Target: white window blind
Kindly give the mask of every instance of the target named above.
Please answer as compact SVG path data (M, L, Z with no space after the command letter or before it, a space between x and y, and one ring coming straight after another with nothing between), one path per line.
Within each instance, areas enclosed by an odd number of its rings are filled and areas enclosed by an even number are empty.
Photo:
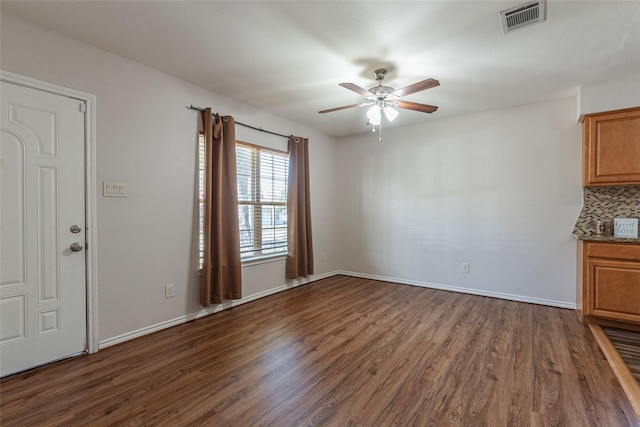
M241 257L245 259L287 252L287 212L288 166L289 158L287 153L277 151L240 142L236 142L238 206Z
M236 147L238 210L241 258L245 260L255 257L283 254L287 252L287 213L288 167L289 157L287 153L237 142ZM204 246L204 192L205 158L204 136L200 133L199 142L199 244L200 266L202 268Z
M200 132L199 137L198 151L199 179L199 252L200 268L202 269L203 265L204 247L204 190L205 168L205 145L204 134Z

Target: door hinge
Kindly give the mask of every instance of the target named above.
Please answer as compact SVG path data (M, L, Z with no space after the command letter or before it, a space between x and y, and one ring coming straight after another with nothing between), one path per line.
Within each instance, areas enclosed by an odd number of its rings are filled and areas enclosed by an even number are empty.
M86 113L86 103L82 102L84 103L80 103L80 112L85 113Z

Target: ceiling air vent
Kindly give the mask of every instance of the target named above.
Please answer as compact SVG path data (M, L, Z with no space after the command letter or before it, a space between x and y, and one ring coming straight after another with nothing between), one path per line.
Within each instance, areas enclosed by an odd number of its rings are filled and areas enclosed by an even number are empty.
M546 20L545 8L546 4L544 0L539 1L528 2L520 5L500 12L500 14L503 30L505 34L511 31L530 25L542 22Z

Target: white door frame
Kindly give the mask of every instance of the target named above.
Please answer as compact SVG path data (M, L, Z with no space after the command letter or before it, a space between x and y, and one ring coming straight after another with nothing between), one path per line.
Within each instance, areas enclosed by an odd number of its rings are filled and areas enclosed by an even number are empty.
M96 172L96 96L64 87L8 72L0 70L0 80L6 82L44 91L59 95L84 101L86 106L85 123L85 193L86 201L85 210L86 232L86 274L85 283L86 287L87 333L86 341L88 353L94 353L98 351L97 304L97 245Z

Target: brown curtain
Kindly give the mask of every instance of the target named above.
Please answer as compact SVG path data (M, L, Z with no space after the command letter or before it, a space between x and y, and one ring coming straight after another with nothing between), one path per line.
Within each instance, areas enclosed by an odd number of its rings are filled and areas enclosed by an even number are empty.
M313 274L314 269L309 186L309 171L308 138L292 137L289 140L289 185L287 206L288 226L288 255L286 261L286 278L292 279Z
M205 145L204 222L204 256L201 292L201 304L206 307L221 302L225 299L241 299L241 267L238 216L235 140L235 122L232 116L222 117L218 115L212 116L211 108L207 108L203 113Z

